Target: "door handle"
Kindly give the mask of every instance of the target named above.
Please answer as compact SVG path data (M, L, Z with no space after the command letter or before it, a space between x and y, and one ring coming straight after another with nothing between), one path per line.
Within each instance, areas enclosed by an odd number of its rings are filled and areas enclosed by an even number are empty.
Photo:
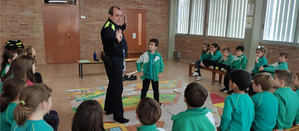
M67 33L67 36L70 37L71 37L71 33Z

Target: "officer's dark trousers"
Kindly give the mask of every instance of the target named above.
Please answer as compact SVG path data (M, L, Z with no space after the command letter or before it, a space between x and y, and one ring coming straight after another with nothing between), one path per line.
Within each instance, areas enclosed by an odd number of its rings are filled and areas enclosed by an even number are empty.
M122 75L123 71L123 58L105 56L104 63L109 82L106 94L105 104L104 109L106 112L109 112L114 114L113 118L122 118L124 113L122 100L121 95L122 97L123 87Z

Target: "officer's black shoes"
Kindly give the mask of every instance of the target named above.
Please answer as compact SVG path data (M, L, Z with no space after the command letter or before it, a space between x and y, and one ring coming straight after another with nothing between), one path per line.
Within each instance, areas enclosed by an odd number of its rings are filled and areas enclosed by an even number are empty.
M121 117L119 118L114 118L115 121L119 123L125 123L129 122L129 119L123 118L125 117Z
M137 80L137 76L133 75L131 75L127 80L131 81L132 80Z
M129 77L128 75L124 75L123 77L123 81L128 80L129 81L133 80L137 80L137 76L133 75L132 75Z
M123 77L123 81L128 80L128 75L124 75Z

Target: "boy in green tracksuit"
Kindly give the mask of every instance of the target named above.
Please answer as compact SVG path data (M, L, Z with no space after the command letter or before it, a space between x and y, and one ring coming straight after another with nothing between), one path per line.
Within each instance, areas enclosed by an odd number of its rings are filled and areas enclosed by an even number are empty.
M171 118L173 121L172 131L216 131L215 125L215 121L212 114L208 108L202 107L203 103L204 104L208 94L207 90L201 85L195 82L191 82L193 83L188 84L185 90L184 95L184 100L187 106L187 110L179 113L180 114L174 115Z
M139 102L136 109L136 113L139 120L142 124L141 126L137 127L137 130L140 131L166 131L162 128L157 128L156 124L155 123L160 119L161 115L161 108L159 103L153 99L151 98L145 97Z
M230 70L227 70L226 74L224 78L224 84L225 88L220 91L222 92L226 92L230 94L234 92L231 90L229 90L229 75L231 71L236 70L242 69L245 70L247 65L248 60L246 56L243 53L245 49L243 45L240 45L236 47L236 56L234 56L233 60L230 67Z
M269 73L259 73L253 77L252 86L254 92L255 90L256 94L252 96L252 100L254 104L255 111L255 115L253 123L252 128L255 131L272 131L276 124L276 120L278 112L278 101L277 99L269 90L273 87L274 81L272 77Z
M256 75L259 71L259 68L264 66L268 64L266 57L264 56L265 54L265 48L262 46L258 46L256 50L256 56L254 68L252 70L252 76Z
M272 74L273 77L275 70L279 69L282 70L288 70L288 66L287 62L289 54L285 52L282 52L280 53L279 62L273 63L275 64L262 66L259 69L259 71L263 71L268 72Z
M289 72L285 70L275 70L274 79L275 87L279 88L273 93L276 97L277 97L279 105L278 106L278 112L276 128L280 130L287 129L291 128L295 119L296 114L298 110L298 104L299 100L297 95L289 86L292 82L292 74Z
M141 99L145 97L147 93L149 86L150 82L151 82L154 93L154 98L158 103L159 101L159 78L160 78L164 68L163 59L161 55L156 51L159 45L159 44L158 40L153 38L153 39L150 40L149 45L149 51L146 52L141 55L137 61L136 66L137 66L137 70L139 73L143 82L141 93Z
M218 62L218 66L217 64L216 69L219 69L223 71L225 70L223 69L230 70L231 63L233 62L233 58L234 58L232 54L230 54L230 48L227 47L222 50L223 54L223 56Z
M251 76L249 72L242 70L235 70L230 73L230 77L229 84L231 89L234 90L235 94L230 95L226 97L224 105L223 114L221 118L220 131L234 130L235 131L250 131L250 128L254 119L254 105L251 99L248 94L245 93L245 91L249 86L251 82Z
M231 70L241 70L239 69L245 70L247 66L248 59L247 58L244 54L244 51L245 49L243 45L239 45L241 46L237 46L236 49L236 57L235 55L233 61L231 65Z

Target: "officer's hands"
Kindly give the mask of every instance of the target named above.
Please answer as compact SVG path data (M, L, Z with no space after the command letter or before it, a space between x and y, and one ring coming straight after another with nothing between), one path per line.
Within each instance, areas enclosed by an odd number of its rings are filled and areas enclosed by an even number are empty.
M116 37L118 41L118 43L120 43L123 37L122 32L121 28L120 30L119 28L116 32Z

